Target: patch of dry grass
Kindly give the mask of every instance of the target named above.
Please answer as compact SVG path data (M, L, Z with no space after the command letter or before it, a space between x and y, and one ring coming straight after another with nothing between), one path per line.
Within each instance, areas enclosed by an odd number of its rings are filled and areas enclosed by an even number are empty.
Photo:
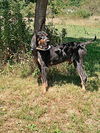
M96 91L92 92L86 91L87 92L82 92L80 87L71 83L67 83L60 85L55 84L52 88L51 86L49 90L44 96L41 91L41 86L38 86L36 80L31 76L30 76L26 78L21 78L20 76L9 73L10 74L4 75L0 75L0 128L0 132L5 133L21 132L25 132L32 133L30 132L41 133L77 133L77 132L82 133L98 133L99 131L99 95L100 91L94 92Z
M54 25L67 25L65 26L70 25L76 25L87 26L100 28L100 16L93 16L87 19L70 19L66 17L62 17L58 18L57 17L52 19L50 18L47 19L47 24L51 22L53 22Z

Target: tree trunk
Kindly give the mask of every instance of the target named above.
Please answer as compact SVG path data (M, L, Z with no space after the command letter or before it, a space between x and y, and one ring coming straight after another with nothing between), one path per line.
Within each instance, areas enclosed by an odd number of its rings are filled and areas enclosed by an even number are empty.
M46 17L46 12L47 8L48 0L37 0L36 4L35 15L34 28L34 33L37 33L39 31L44 30Z

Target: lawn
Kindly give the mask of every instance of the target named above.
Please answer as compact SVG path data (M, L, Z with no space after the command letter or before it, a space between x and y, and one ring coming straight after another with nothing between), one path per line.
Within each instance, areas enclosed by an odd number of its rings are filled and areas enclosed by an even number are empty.
M97 36L97 40L92 44L87 47L88 52L84 60L84 64L86 71L88 75L87 89L86 91L82 91L79 78L73 66L69 66L65 63L61 64L50 69L48 76L50 84L49 91L45 94L42 93L42 86L37 84L37 80L35 76L35 71L33 74L29 75L30 68L27 63L11 65L7 65L4 70L1 70L0 75L0 133L99 133L100 131L100 89L100 32L100 27L96 27L67 24L56 24L60 31L62 27L66 27L68 33L68 37L66 40L72 41L71 40L81 41L79 40L87 40L94 37L95 33Z

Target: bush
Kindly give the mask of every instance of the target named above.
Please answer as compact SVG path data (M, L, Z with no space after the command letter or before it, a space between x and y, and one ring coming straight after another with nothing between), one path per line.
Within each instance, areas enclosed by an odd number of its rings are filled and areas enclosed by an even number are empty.
M30 18L35 16L35 4L31 3L27 4L29 5L23 7L21 11L21 12L24 17L30 17Z
M54 15L62 14L63 9L66 8L66 5L64 1L62 0L53 0L49 2L52 12Z
M0 44L1 42L0 47L0 52L2 53L2 57L4 60L4 62L7 62L7 60L11 60L13 58L14 54L18 53L17 54L17 55L22 52L26 52L29 48L29 44L27 43L29 43L31 38L29 37L31 37L29 33L30 31L28 26L27 28L25 21L24 21L21 13L20 12L20 5L18 1L16 2L11 0L7 1L9 0L1 0L0 3L0 12L1 10L0 19Z
M60 33L56 27L55 29L55 27L52 23L48 23L50 24L46 25L45 29L46 31L47 34L48 32L48 36L50 40L50 45L60 44L61 43L65 40L67 33L66 29L64 27Z

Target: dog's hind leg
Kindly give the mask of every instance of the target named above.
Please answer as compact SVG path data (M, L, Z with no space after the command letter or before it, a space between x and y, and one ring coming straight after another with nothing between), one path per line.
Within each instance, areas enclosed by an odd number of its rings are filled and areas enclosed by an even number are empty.
M85 70L84 70L82 61L80 59L79 63L78 61L74 61L74 65L80 77L81 81L82 89L85 90L85 85L87 80L87 76Z

